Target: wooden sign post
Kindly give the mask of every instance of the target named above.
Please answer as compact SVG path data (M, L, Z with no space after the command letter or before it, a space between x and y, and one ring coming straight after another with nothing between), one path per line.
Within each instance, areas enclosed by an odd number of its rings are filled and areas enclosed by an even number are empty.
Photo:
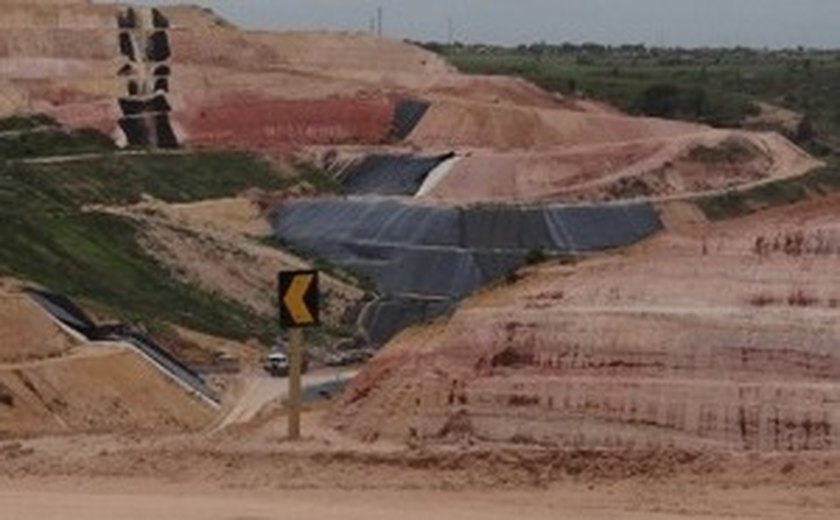
M280 272L278 276L278 290L281 327L292 330L287 354L289 362L288 421L288 438L293 441L299 440L301 436L302 380L304 347L303 342L303 329L320 325L319 292L318 271L293 271L291 272Z

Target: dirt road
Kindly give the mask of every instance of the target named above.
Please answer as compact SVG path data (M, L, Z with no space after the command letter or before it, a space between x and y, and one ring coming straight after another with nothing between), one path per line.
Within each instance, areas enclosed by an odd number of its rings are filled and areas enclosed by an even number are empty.
M233 424L242 424L253 420L269 403L283 401L288 396L288 380L284 378L272 378L265 374L259 373L245 378L240 397L212 430L210 432L217 432ZM302 384L305 394L322 386L332 383L343 384L355 377L358 371L351 369L344 370L330 369L324 369L303 376Z
M321 490L256 492L141 481L55 483L38 481L0 482L0 517L13 519L64 520L88 520L94 518L110 518L124 520L157 520L163 518L186 520L360 519L377 520L441 518L450 519L503 519L518 518L564 520L704 520L752 518L765 520L782 519L832 519L840 516L836 496L831 507L830 493L794 493L784 488L716 490L676 488L662 490L662 484L647 486L617 484L600 487L569 484L545 490L452 492L421 490L385 491L365 490L359 491Z

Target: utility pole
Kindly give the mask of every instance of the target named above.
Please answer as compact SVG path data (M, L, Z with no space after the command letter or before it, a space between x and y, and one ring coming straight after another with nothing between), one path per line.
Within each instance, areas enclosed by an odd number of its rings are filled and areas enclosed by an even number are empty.
M448 23L448 44L453 46L454 42L454 25L452 17L450 16L447 21Z
M381 6L377 6L377 36L381 38L383 35L383 26L384 8Z

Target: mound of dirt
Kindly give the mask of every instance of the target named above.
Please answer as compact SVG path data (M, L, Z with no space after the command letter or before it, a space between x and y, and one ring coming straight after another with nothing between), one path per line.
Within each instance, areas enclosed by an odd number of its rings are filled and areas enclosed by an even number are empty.
M35 435L91 432L134 432L141 431L161 433L198 429L212 420L213 410L185 392L182 388L159 372L148 362L124 347L98 344L79 349L71 355L47 361L0 365L0 437L22 437Z
M840 328L836 315L840 306L840 229L836 198L719 225L703 225L686 232L662 235L629 251L572 265L549 265L530 270L520 283L502 286L475 297L446 321L407 332L390 344L358 377L335 408L332 425L363 439L460 441L464 439L584 447L721 449L773 451L828 450L840 443L840 357L837 350Z
M271 229L266 219L261 213L257 205L252 201L244 197L208 200L193 203L177 204L159 204L154 206L174 221L187 226L221 232L259 237L265 237L271 235Z
M139 220L143 223L144 230L141 243L152 256L172 269L173 275L247 306L263 316L273 316L276 312L274 288L278 269L310 269L310 264L303 259L268 245L261 245L256 239L269 236L261 232L267 223L246 199L221 199L189 204L168 204L161 201L149 200L129 208L95 208L100 210ZM329 274L324 274L321 279L323 295L322 317L326 323L338 326L352 322L359 311L364 297L364 291Z
M802 175L822 164L777 134L756 134L736 131L708 130L673 138L661 138L596 145L583 145L542 152L516 152L500 153L477 151L460 158L444 176L435 180L434 186L423 192L426 197L457 203L485 202L600 201L645 197L692 197L701 193Z
M276 52L280 63L302 70L313 69L327 71L336 75L355 75L362 71L383 71L387 73L399 72L403 74L427 74L436 75L452 73L454 69L441 57L418 47L406 44L400 41L378 38L363 33L299 32L277 33L252 33L251 37L257 42L270 48Z
M21 292L19 283L6 279L0 279L0 363L10 363L48 358L63 355L73 348L75 343L37 304Z
M551 147L589 145L644 139L675 137L707 130L704 126L688 123L587 112L565 109L548 109L466 101L445 100L435 103L408 139L410 143L423 147L488 148L498 150L546 149Z

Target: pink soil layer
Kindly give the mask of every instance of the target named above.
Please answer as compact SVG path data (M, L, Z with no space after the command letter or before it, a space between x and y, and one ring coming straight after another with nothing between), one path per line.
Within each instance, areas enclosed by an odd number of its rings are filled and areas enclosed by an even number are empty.
M46 106L40 111L54 118L64 127L78 129L84 128L96 130L110 136L114 136L118 130L117 121L120 117L119 110L114 102L107 100L100 100L83 103L54 106Z
M341 144L380 143L387 139L395 104L389 99L336 98L316 100L301 100L261 99L249 93L230 94L197 108L175 115L176 122L184 132L185 144L207 147L262 149L271 149L280 147L325 144Z
M838 353L840 294L840 225L837 196L717 224L699 224L684 231L664 234L623 252L570 265L548 264L526 271L520 282L498 286L469 299L449 318L404 332L375 357L351 384L333 411L332 425L361 438L479 440L601 448L668 447L761 451L836 450L840 437L840 357Z

